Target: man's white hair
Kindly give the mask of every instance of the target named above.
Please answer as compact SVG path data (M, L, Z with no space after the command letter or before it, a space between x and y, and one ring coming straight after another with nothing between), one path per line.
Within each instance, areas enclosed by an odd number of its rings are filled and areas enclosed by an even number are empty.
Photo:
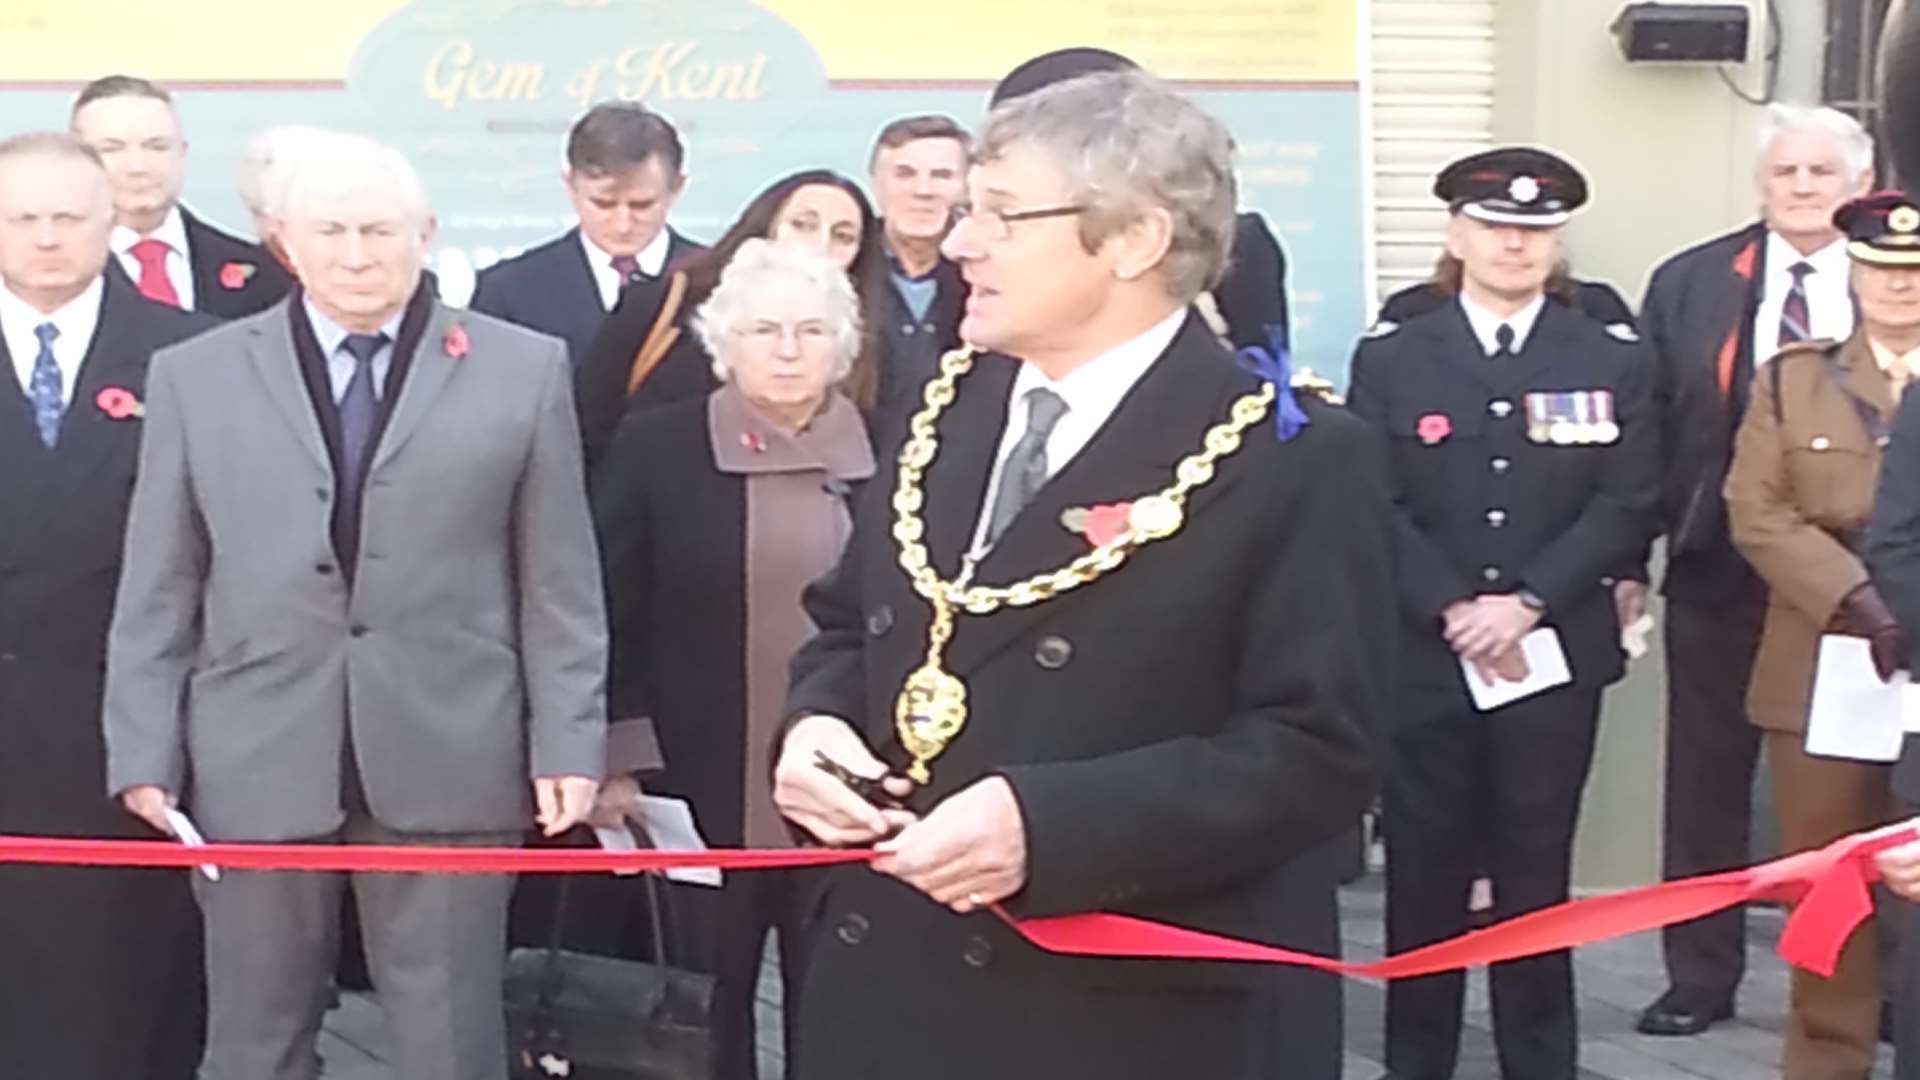
M240 196L248 212L259 218L279 217L281 208L274 201L285 190L285 177L315 138L330 134L322 129L303 125L281 125L262 130L249 143L239 167L237 183Z
M432 216L424 187L413 167L401 153L365 135L317 130L301 140L298 152L287 169L279 170L278 194L270 192L265 200L284 220L300 220L315 201L373 192L392 198L406 221L424 230Z
M1765 109L1760 120L1757 134L1756 175L1763 175L1774 144L1781 136L1791 133L1816 133L1831 137L1839 148L1850 181L1871 173L1874 163L1874 139L1857 120L1833 108L1773 103Z
M822 291L826 302L826 315L836 349L831 379L837 384L849 375L860 348L862 324L858 297L845 270L833 259L812 250L784 247L756 237L743 243L726 264L716 288L694 315L693 325L710 357L715 376L725 382L730 376L728 334L754 315L755 301L780 283L796 283Z

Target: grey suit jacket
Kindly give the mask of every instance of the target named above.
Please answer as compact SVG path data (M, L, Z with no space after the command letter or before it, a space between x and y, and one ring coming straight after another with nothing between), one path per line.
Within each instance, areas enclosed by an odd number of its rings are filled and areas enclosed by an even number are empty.
M324 836L341 826L343 741L349 731L370 812L384 826L410 834L513 830L530 823L530 776L602 775L605 737L605 625L598 559L587 503L564 344L488 317L436 306L367 474L357 584L349 591L328 537L335 478L297 361L285 302L155 355L149 380L144 439L111 638L104 710L110 792L150 783L179 794L210 838L267 841ZM443 344L456 322L466 332L470 350L456 359Z

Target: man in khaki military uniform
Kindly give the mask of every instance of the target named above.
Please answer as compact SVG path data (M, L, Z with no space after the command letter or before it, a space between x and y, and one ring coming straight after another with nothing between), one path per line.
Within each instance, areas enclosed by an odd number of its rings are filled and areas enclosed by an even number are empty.
M1880 462L1900 396L1920 365L1920 207L1901 192L1884 192L1846 202L1835 214L1835 224L1847 237L1860 320L1848 339L1802 341L1780 351L1756 374L1725 488L1733 541L1771 590L1747 701L1750 718L1763 732L1784 849L1810 849L1894 818L1887 764L1812 755L1803 748L1817 656L1823 634L1838 633L1868 637L1875 665L1883 680L1908 664L1906 638L1870 578L1862 556L1865 528L1873 509ZM1873 931L1865 927L1849 940L1832 980L1795 970L1783 1065L1785 1078L1866 1078L1873 1066L1880 998Z

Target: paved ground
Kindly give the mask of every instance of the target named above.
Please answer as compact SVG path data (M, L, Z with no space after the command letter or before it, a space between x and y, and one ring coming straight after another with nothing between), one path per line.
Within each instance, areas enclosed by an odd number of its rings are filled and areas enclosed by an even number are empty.
M1759 1080L1777 1075L1787 991L1787 971L1772 949L1782 921L1778 912L1757 909L1750 916L1749 974L1741 994L1738 1019L1691 1039L1655 1039L1633 1033L1633 1018L1664 986L1657 936L1649 934L1589 947L1576 956L1581 1000L1582 1080ZM374 1001L351 995L329 1019L323 1042L327 1080L392 1080L382 1061L381 1015ZM1377 983L1348 983L1348 1057L1344 1080L1376 1080L1381 1076L1383 991ZM1344 933L1348 957L1372 959L1381 954L1383 893L1376 874L1343 892ZM1472 979L1458 1080L1494 1080L1498 1077L1483 977ZM780 1078L778 986L770 979L762 985L762 1080ZM1891 1053L1883 1046L1875 1080L1891 1079Z

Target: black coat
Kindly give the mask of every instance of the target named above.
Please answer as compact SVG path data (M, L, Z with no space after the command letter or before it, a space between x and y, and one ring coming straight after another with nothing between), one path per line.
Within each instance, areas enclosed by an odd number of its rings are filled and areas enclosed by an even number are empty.
M1402 672L1410 689L1466 700L1466 690L1456 658L1440 634L1441 614L1454 600L1530 588L1547 602L1544 625L1558 629L1576 686L1597 687L1618 680L1624 668L1608 575L1634 558L1652 533L1656 486L1648 369L1641 346L1560 305L1545 304L1518 356L1497 362L1487 356L1459 304L1452 304L1360 341L1351 367L1350 407L1388 435L1396 515L1396 569L1404 643ZM1593 390L1610 391L1619 428L1617 442L1569 446L1532 440L1528 434L1529 394ZM1437 417L1447 429L1436 438L1419 433Z
M214 319L148 301L110 264L101 316L53 451L42 444L4 343L0 341L0 566L0 832L151 839L154 834L106 797L101 706L108 629L120 572L123 534L141 437L141 421L110 419L96 403L101 391L115 387L142 398L150 353L217 323ZM0 875L0 1051L10 1075L134 1076L181 1080L192 1076L199 1039L199 926L183 872L75 870L7 866Z
M228 321L261 312L285 297L294 280L275 257L262 246L228 234L197 218L183 206L180 210L186 234L195 298L194 309ZM240 268L229 272L229 266Z
M575 394L587 462L593 466L607 450L623 417L631 412L681 401L704 398L720 385L712 370L712 361L691 323L697 306L683 300L671 318L677 334L669 350L630 399L625 391L634 358L659 318L669 293L669 278L628 286L615 308L607 314L575 371Z
M576 227L558 237L487 268L478 275L470 308L565 340L576 365L582 360L608 313L601 303L599 288ZM704 247L669 229L669 247L665 267L671 267Z
M1189 500L1184 530L1139 551L1109 578L1033 606L962 618L946 660L968 687L971 723L934 764L932 784L914 797L920 811L992 773L1008 778L1021 805L1028 841L1029 881L1007 907L1022 917L1104 909L1318 949L1332 933L1333 885L1318 875L1301 895L1287 862L1351 825L1373 790L1367 736L1386 708L1379 681L1391 664L1390 521L1377 439L1340 411L1307 401L1313 424L1283 445L1264 421ZM794 1074L799 1078L1042 1076L1156 1077L1277 1074L1248 1056L1275 1052L1325 1064L1287 1075L1335 1077L1339 1059L1338 986L1320 976L1243 966L1066 959L1036 952L990 915L956 916L896 882L861 868L833 870L815 911ZM1252 382L1192 314L1178 336L1095 437L1024 509L980 567L977 580L997 584L1062 566L1088 546L1060 523L1061 511L1156 492ZM900 758L892 727L895 697L907 673L924 660L930 613L900 568L892 532L893 463L887 461L861 504L843 563L807 595L820 634L796 656L789 712L845 716L884 757ZM972 534L1007 411L1013 361L984 356L939 424L941 449L927 476L925 519L932 563L951 578Z
M879 301L863 315L876 326L884 347L877 401L880 412L890 416L903 410L910 411L920 403L920 389L937 374L941 355L960 344L959 329L968 290L958 265L942 257L933 272L937 290L924 318L916 319L892 280L890 263L884 259L876 272L883 280L863 292Z
M1654 401L1660 417L1661 529L1668 539L1667 591L1699 590L1701 599L1729 597L1751 581L1751 572L1732 546L1722 488L1731 459L1733 437L1745 407L1757 359L1752 329L1765 282L1766 227L1757 222L1675 254L1654 270L1641 309L1641 328L1654 368ZM1719 368L1724 356L1733 373L1728 393L1719 388Z
M1610 285L1595 281L1576 281L1572 297L1564 297L1556 293L1549 293L1549 300L1563 304L1604 324L1619 324L1631 329L1635 327L1634 315L1624 299ZM1378 315L1379 322L1403 323L1418 315L1447 306L1454 301L1453 295L1442 291L1429 283L1421 283L1398 290L1383 302Z
M1269 346L1268 327L1277 328L1283 343L1291 339L1286 285L1286 260L1282 247L1261 215L1252 211L1236 214L1231 260L1226 275L1212 293L1228 328L1228 337L1235 347Z
M1909 671L1920 671L1920 395L1908 392L1897 411L1890 442L1883 450L1872 516L1869 523L1865 556L1872 582L1906 632L1912 648L1907 667ZM1909 734L1893 777L1894 793L1910 804L1920 804L1920 736Z

